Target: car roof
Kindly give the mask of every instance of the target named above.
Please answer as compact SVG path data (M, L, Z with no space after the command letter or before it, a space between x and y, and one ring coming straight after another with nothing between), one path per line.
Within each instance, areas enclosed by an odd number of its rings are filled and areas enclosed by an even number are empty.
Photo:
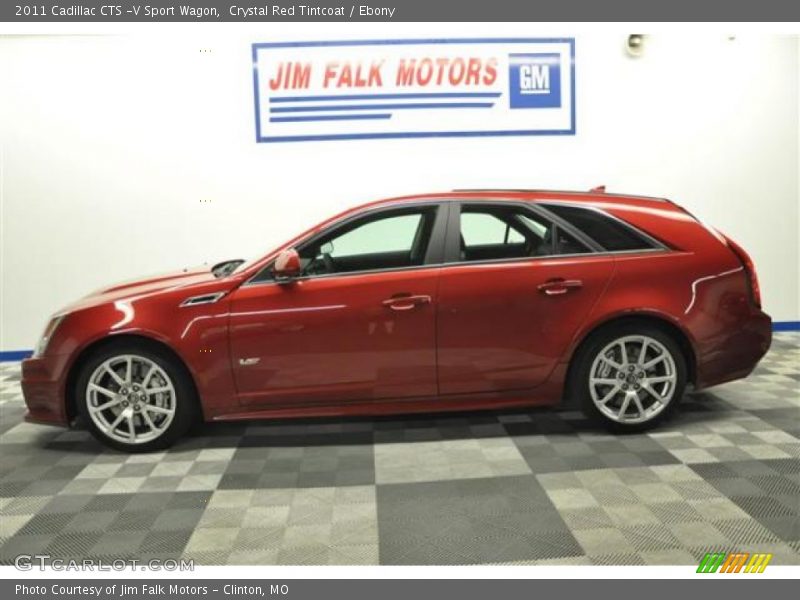
M565 201L573 203L585 203L590 205L605 204L629 204L633 206L651 205L656 204L662 206L671 202L664 198L632 194L612 193L606 192L604 186L587 191L535 189L507 189L497 188L459 189L437 193L426 193L389 198L370 203L366 206L379 206L385 204L420 201L461 200L465 199L478 201L485 200L490 201L495 200L510 199L534 202L539 201Z
M589 191L575 191L532 189L503 189L495 188L456 190L400 196L376 200L351 207L329 218L303 234L304 235L330 225L344 218L352 216L366 210L371 210L394 206L400 207L411 204L466 200L473 201L490 201L507 200L537 202L580 204L605 210L619 211L624 209L673 212L680 209L668 199L637 195L608 193L603 186Z

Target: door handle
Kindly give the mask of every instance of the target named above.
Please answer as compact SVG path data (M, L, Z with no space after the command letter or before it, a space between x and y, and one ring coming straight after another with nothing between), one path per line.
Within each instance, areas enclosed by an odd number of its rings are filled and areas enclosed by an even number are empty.
M402 295L397 295L387 299L382 302L382 305L396 311L403 311L412 309L418 306L431 303L431 296L427 295Z
M537 289L541 292L547 295L562 295L573 289L577 289L583 287L583 282L580 280L566 280L562 278L554 278L556 279L551 279L537 286Z

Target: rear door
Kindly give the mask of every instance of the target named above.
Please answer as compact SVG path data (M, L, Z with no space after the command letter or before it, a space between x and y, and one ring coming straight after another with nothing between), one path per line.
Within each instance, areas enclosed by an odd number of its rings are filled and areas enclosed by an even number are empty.
M614 262L612 256L596 253L597 246L567 225L555 223L543 213L523 203L478 201L453 206L446 245L446 264L441 273L438 310L438 370L440 395L521 390L536 387L547 378L605 288L613 272Z

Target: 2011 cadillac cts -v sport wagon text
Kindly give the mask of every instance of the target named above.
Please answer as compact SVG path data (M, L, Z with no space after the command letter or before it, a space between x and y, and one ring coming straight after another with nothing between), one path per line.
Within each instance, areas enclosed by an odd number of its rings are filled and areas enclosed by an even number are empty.
M580 402L588 413L618 430L636 430L655 424L674 410L688 383L698 389L747 376L770 347L771 320L762 310L753 262L742 248L668 200L607 194L599 188L588 193L520 190L470 190L383 200L341 213L254 262L229 261L215 266L126 283L98 291L56 314L49 323L33 357L24 361L22 385L30 421L66 425L81 417L97 438L116 448L137 452L165 447L184 434L195 419L225 420L461 410L558 404L563 398Z

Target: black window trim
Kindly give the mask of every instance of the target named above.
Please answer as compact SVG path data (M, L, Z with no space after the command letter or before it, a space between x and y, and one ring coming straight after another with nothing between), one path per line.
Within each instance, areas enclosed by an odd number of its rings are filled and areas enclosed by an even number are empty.
M444 265L444 247L452 202L441 199L427 199L419 202L399 202L370 207L336 221L314 232L302 240L298 240L294 247L301 247L313 243L317 240L334 232L338 229L366 216L377 215L384 212L393 212L398 210L431 207L435 208L434 224L430 234L430 238L422 264L405 267L394 267L382 269L374 269L336 273L303 275L293 278L292 281L303 281L313 279L354 276L368 274L417 270ZM245 282L241 286L276 285L286 285L273 279L257 280L262 273L273 268L275 259L267 263Z
M605 249L589 236L572 224L559 216L551 212L544 209L537 204L530 203L529 207L533 212L553 222L557 228L562 229L573 236L579 241L589 248L592 254L605 251ZM551 256L562 256L564 255L555 254Z
M448 218L443 267L452 267L487 264L518 263L526 263L544 260L549 261L563 259L590 258L632 254L664 252L671 250L667 246L622 220L602 210L577 203L554 201L544 201L544 203L570 205L578 208L593 209L617 221L639 233L654 244L653 248L626 250L607 250L570 223L549 211L537 201L484 198L453 199ZM590 252L526 257L522 257L468 261L460 260L460 214L462 205L479 206L515 206L552 221L556 226L571 234L589 248Z
M595 212L617 223L641 238L651 246L650 248L633 249L623 250L609 250L604 247L592 239L595 245L600 248L602 252L613 254L636 253L641 252L670 250L670 248L660 241L637 227L599 207L590 205L553 199L555 200L541 200L537 201L540 208L546 213L562 220L563 219L548 209L548 205L555 205ZM587 234L583 234L590 239Z
M670 251L669 247L653 237L621 219L597 207L574 202L558 200L513 200L487 197L457 199L433 198L412 202L398 202L369 208L334 222L298 241L296 245L309 243L354 220L369 214L390 211L401 208L436 206L437 211L426 256L422 265L337 273L298 276L292 281L302 281L311 279L354 276L387 272L410 271L436 267L464 266L485 264L533 262L541 260L554 260L661 252ZM587 246L591 252L516 258L489 259L478 261L460 261L460 213L462 205L514 206L549 220ZM652 244L652 248L625 250L607 250L570 223L547 209L549 203L596 211L618 222L642 236L647 241ZM260 274L274 266L274 258L257 271L241 286L272 285L284 285L284 283L271 280L255 281Z

